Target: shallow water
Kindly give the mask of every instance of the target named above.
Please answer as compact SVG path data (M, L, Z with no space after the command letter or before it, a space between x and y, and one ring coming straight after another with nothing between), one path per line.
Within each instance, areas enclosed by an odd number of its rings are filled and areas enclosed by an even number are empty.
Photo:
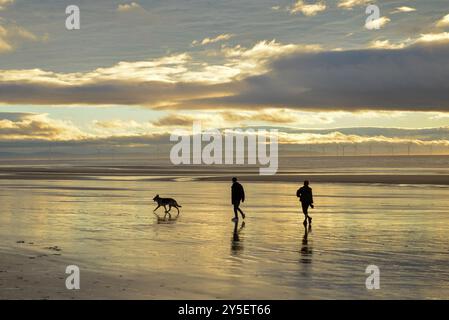
M237 227L238 237L234 232L230 202L230 184L221 182L169 181L54 181L0 180L0 239L3 247L14 247L19 240L34 243L36 248L59 245L64 256L95 269L113 273L134 273L145 279L181 277L178 290L194 291L213 298L325 298L447 298L449 294L449 250L447 238L449 231L449 187L419 186L336 184L314 184L316 208L310 212L314 219L312 229L306 234L295 193L298 186L290 183L246 183L247 202L242 206L247 216L243 229L240 221ZM152 212L155 206L151 199L157 194L173 197L183 206L179 220L160 224ZM367 290L365 286L367 265L377 265L380 270L380 290ZM158 285L147 290L157 290Z

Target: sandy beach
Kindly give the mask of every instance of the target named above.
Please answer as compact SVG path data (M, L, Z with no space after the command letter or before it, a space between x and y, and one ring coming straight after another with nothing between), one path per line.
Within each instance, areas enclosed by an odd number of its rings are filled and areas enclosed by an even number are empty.
M143 275L126 272L100 271L91 269L87 266L75 261L80 269L81 283L79 290L67 290L65 282L69 274L65 274L66 267L74 263L60 254L56 256L48 250L33 250L25 247L17 247L13 249L0 249L0 260L2 264L0 270L0 299L19 300L94 300L111 299L115 300L122 299L162 299L166 300L179 299L211 299L216 298L195 291L196 286L192 285L191 291L185 288L181 291L178 284L184 280L178 275L147 274Z
M304 229L295 192L299 184L292 178L260 181L248 175L241 178L247 193L247 200L243 206L248 218L235 225L230 221L232 214L229 196L230 183L223 176L173 175L169 177L97 174L85 179L0 179L2 211L0 215L0 298L7 299L318 299L443 299L449 295L449 254L446 236L449 231L449 190L445 183L419 185L402 177L391 177L390 183L383 183L378 177L370 176L377 183L358 183L322 182L312 178L316 207L311 213L314 219L311 230ZM157 194L174 197L183 205L178 220L168 221L159 220L151 213L155 205L151 199ZM81 273L81 290L72 291L65 289L65 268L71 264L79 266ZM381 272L381 289L372 291L365 288L366 266L376 264ZM401 184L392 184L395 179L400 179Z

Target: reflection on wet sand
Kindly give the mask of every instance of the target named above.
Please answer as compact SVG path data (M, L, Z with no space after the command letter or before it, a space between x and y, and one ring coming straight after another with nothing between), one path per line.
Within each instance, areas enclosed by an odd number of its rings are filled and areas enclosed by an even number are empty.
M234 222L234 226L233 235L231 243L231 253L232 255L236 255L243 251L243 244L242 240L240 236L240 232L244 229L245 225L245 222L243 221L240 227L241 228L238 228L238 224L239 224L238 220Z
M310 233L312 232L312 225L308 224L310 226L304 225L304 235L302 240L302 244L300 252L301 252L301 257L300 262L308 264L312 262L312 256L313 250L308 238Z
M162 217L160 217L157 213L153 212L157 219L157 224L175 224L179 217L179 214L174 217L168 216L168 219L166 214Z

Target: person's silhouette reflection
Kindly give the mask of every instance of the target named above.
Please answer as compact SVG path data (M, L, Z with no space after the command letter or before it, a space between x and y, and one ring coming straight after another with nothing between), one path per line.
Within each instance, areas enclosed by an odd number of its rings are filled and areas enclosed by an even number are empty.
M245 222L242 222L242 223L239 229L238 226L238 221L234 221L234 226L233 235L231 243L231 250L232 254L237 254L239 251L243 250L243 246L242 241L240 237L240 233L245 226Z
M312 231L312 227L309 223L309 226L304 225L304 235L302 240L301 253L301 262L304 263L311 263L312 253L312 248L309 242L308 236Z

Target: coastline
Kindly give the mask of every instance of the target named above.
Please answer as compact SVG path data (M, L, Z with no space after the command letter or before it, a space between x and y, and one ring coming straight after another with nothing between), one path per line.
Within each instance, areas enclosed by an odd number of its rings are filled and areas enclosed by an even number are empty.
M293 175L278 175L270 176L248 175L243 177L244 181L255 182L301 182L306 179L307 179L315 183L342 183L365 184L392 184L399 185L403 184L412 185L449 185L449 175L369 175L325 175L303 174L297 174ZM201 177L197 180L206 181L228 181L230 177L219 176L215 177Z
M318 174L305 172L301 173L282 172L275 175L260 175L253 172L209 172L199 173L195 171L179 171L162 170L158 171L150 170L127 170L123 172L119 172L111 170L102 170L98 171L90 170L60 170L48 171L36 170L10 169L7 174L4 170L0 170L0 181L34 180L73 181L79 180L94 181L165 181L209 181L214 182L229 181L232 176L237 175L244 181L249 182L274 182L295 183L300 182L306 179L316 183L370 184L415 185L434 185L449 186L449 174L363 174L349 173L345 174L339 173Z

